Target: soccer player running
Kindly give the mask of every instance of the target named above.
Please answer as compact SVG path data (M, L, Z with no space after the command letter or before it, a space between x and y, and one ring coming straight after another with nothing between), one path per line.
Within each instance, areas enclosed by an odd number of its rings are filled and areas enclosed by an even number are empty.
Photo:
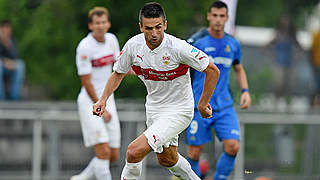
M93 113L100 116L104 114L107 99L118 87L126 73L132 68L145 85L148 93L146 101L146 118L147 129L142 134L129 144L126 155L126 162L121 175L121 180L130 179L139 179L141 172L143 158L152 151L156 153L159 164L169 169L171 173L184 179L198 180L200 179L192 170L190 165L186 159L179 154L177 149L178 143L178 135L187 128L192 119L194 107L194 103L189 72L189 66L205 74L203 95L199 101L198 108L200 113L203 118L209 118L212 114L211 107L209 101L219 77L219 70L213 63L209 62L209 58L206 54L184 41L164 32L167 26L165 12L159 3L152 2L144 5L140 11L139 20L139 26L142 33L135 36L127 41L114 67L114 71L109 80L102 96L99 100L93 107Z
M246 109L251 105L251 99L248 89L248 85L245 71L241 63L241 51L239 42L232 36L224 32L224 26L228 18L228 9L226 4L220 1L216 1L210 6L207 18L210 26L206 29L197 33L187 41L194 42L193 45L208 54L210 61L214 63L220 70L220 76L215 90L209 102L213 109L213 117L208 119L202 118L199 111L195 108L194 117L190 125L187 129L188 159L194 171L200 177L199 158L204 144L209 143L212 139L211 128L213 127L219 140L223 142L224 150L216 165L216 171L214 176L214 180L225 180L229 176L233 169L236 155L239 149L240 133L239 123L233 105L233 101L229 85L230 66L234 67L235 75L242 92L240 102L241 108ZM193 92L196 106L200 99L200 96L203 91L204 74L193 70L191 73Z
M113 95L109 98L106 112L103 115L103 117L94 116L92 113L92 106L102 94L106 83L112 72L112 67L116 56L118 56L120 52L118 41L115 35L107 32L111 25L110 23L108 9L101 7L94 7L88 14L89 21L88 26L91 31L78 45L76 55L76 63L78 72L82 85L82 87L77 100L80 119L85 147L93 147L96 155L90 162L88 166L78 175L72 176L70 180L86 180L91 179L94 177L98 180L111 180L110 166L110 162L117 160L119 158L120 138L120 126Z

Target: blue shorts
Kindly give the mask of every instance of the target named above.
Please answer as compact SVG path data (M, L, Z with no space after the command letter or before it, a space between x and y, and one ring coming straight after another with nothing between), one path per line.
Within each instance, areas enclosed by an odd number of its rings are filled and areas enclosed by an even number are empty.
M202 118L198 110L196 108L194 113L194 117L192 121L186 130L187 144L192 145L202 145L212 141L212 135L211 128L213 127L218 138L221 141L228 139L235 139L240 141L240 129L239 122L237 118L236 113L233 107L231 107L218 112L213 112L213 117L208 119Z

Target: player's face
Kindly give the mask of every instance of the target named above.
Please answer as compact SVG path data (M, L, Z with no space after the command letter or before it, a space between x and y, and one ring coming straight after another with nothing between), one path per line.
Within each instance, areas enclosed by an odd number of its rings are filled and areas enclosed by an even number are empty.
M227 9L225 8L213 8L215 7L211 8L210 12L208 12L207 17L208 22L209 20L209 25L212 30L215 31L224 31L224 26L226 22L228 19Z
M111 25L108 19L107 15L104 14L100 16L96 15L95 14L92 18L92 22L88 25L90 30L92 31L94 36L101 37L105 36L104 35L109 29Z
M164 30L166 30L167 24L167 22L164 22L162 17L156 18L148 18L142 17L142 23L139 24L141 32L143 32L145 37L146 43L150 49L154 49L158 47L161 43L163 39L164 35Z

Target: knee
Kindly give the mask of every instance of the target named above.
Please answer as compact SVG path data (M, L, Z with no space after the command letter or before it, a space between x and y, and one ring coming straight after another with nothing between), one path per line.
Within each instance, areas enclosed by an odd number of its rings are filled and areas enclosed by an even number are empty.
M102 159L110 159L111 152L110 148L108 144L97 144L99 145L95 145L95 147L94 147L97 158Z
M134 163L139 162L143 159L143 155L142 150L138 147L140 146L133 145L132 143L130 144L129 145L126 153L127 159L127 161L130 163Z
M195 160L195 161L199 160L202 150L202 146L188 146L187 155L188 153L188 158L192 159L190 160Z
M231 141L233 142L226 143L224 147L226 153L230 155L235 156L238 152L240 148L240 145L238 141Z

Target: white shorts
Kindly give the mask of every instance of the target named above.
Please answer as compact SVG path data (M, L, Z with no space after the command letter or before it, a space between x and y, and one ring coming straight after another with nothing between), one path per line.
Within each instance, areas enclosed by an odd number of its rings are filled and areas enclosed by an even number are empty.
M82 132L85 146L87 147L102 143L108 143L111 148L120 148L120 140L121 136L120 129L120 125L118 116L114 99L113 95L109 97L107 104L106 110L111 113L112 119L107 123L105 123L103 118L98 116L93 115L92 110L93 108L93 104L90 98L83 94L81 92L77 100Z
M158 153L162 153L164 147L174 146L178 146L178 136L181 132L187 128L191 121L193 117L193 111L189 112L161 112L153 113L147 112L146 114L147 122L146 120L147 129L144 133L148 140L148 144L150 145L154 152Z

